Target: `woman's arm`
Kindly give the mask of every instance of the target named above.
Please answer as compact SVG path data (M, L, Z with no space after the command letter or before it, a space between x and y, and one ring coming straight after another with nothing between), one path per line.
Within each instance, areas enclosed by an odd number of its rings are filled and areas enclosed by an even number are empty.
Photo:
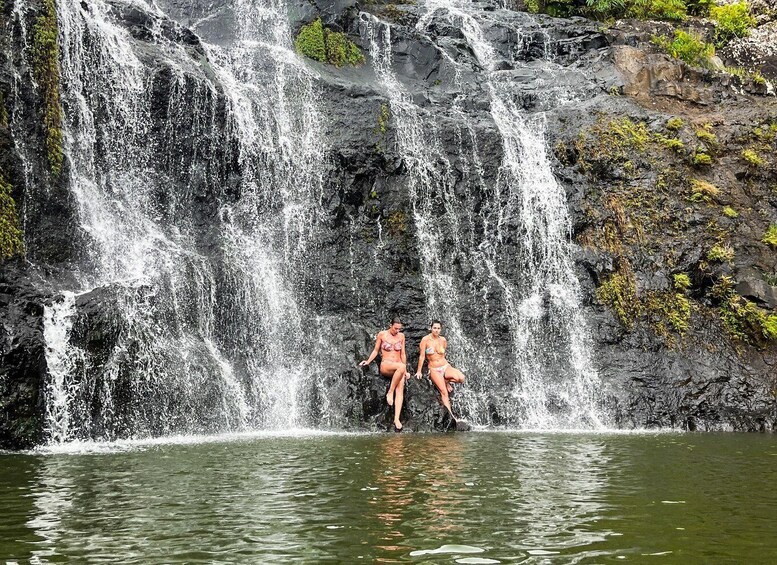
M406 340L404 334L402 336L401 361L401 362L406 365L407 364L406 351Z
M382 331L378 333L376 340L375 345L368 359L364 360L359 363L359 366L364 366L368 365L375 359L379 352L382 341Z
M420 379L422 375L422 370L425 359L425 352L426 336L421 340L420 347L420 351L417 369L416 373L416 377Z

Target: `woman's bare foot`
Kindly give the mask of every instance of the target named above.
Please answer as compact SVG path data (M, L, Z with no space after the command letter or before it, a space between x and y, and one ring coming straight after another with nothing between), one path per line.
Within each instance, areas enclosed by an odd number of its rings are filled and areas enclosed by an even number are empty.
M394 421L394 426L396 431L400 431L404 428L403 427L402 423L397 420Z
M386 396L387 402L389 406L393 406L393 400L394 402L393 395L394 397L393 392L389 391Z
M446 383L448 393L452 393L453 392L453 388L451 384L450 383Z

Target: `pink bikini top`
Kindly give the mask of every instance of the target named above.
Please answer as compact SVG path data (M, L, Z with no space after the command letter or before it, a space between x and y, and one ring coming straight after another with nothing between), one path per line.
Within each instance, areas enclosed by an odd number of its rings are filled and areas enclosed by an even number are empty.
M402 347L402 342L400 341L393 343L388 342L384 340L382 344L382 349L388 351L392 350L392 349L396 351L401 351Z

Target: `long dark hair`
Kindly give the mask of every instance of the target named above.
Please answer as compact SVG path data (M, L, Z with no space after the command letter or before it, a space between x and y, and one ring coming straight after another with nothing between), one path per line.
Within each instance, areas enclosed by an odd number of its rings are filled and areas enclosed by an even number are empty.
M437 319L433 319L431 322L430 326L430 330L435 324L439 324L442 329L442 323L441 321Z
M390 326L391 325L398 324L402 324L402 322L399 316L397 315L396 315L391 318Z

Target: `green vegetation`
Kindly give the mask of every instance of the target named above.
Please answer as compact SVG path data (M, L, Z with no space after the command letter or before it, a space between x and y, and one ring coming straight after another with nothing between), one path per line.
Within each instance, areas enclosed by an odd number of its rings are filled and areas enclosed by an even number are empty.
M768 124L764 124L760 126L755 127L752 133L755 138L761 142L768 144L773 142L777 137L777 121Z
M777 341L777 315L768 313L743 297L738 295L731 290L721 304L719 311L723 325L731 336L741 341L763 348L770 342Z
M631 329L639 312L639 304L636 293L636 283L632 270L627 267L622 267L619 271L615 272L598 287L596 291L597 297L601 303L611 308L625 327Z
M671 131L678 131L685 125L682 119L678 117L674 117L667 120L665 127Z
M730 206L726 206L722 209L722 213L727 217L733 219L738 217L739 213L731 207Z
M377 119L379 133L386 135L388 124L390 117L390 110L388 105L384 103L385 104L381 104L380 112Z
M655 141L657 142L667 149L674 151L678 153L683 153L685 149L685 145L680 139L667 137L659 133L655 133L654 136Z
M388 233L395 237L405 234L407 231L407 217L405 212L401 210L397 210L390 213L387 222Z
M695 133L696 137L703 142L710 148L714 148L718 146L718 141L717 136L713 133L711 124L705 123L702 127L696 130Z
M665 315L669 323L678 333L683 334L688 330L691 311L691 307L689 299L679 292L673 295L670 294L668 299L664 301L662 311Z
M683 21L687 16L687 9L685 0L633 0L630 5L626 13L627 17L630 17L643 20L660 20Z
M347 64L355 66L364 62L364 57L358 46L348 39L344 33L332 31L324 27L320 18L309 24L302 27L295 41L295 49L302 55L323 63L329 63L339 68Z
M585 227L577 236L578 243L607 253L616 262L616 270L600 280L596 291L597 301L606 306L628 331L638 325L650 329L671 348L686 333L691 331L695 319L716 318L733 338L760 347L773 342L777 333L777 313L760 308L736 293L737 280L718 275L735 262L745 263L752 259L755 251L746 246L735 250L731 244L734 231L743 225L727 218L739 218L756 203L741 197L738 185L729 183L725 170L710 171L694 170L691 164L715 166L719 159L726 163L747 147L765 160L767 168L748 179L756 197L771 198L761 190L777 189L772 176L773 167L769 159L777 148L777 120L773 117L755 121L735 136L727 129L706 123L677 120L656 124L615 115L602 115L596 123L580 133L572 148L568 142L557 141L556 154L588 177L593 189L585 209ZM667 269L672 273L669 288L660 290L638 287L638 277ZM679 241L690 233L707 240L703 256L693 265ZM773 223L762 237L770 249L777 249L777 223ZM680 137L680 130L686 146L684 150L669 140ZM646 257L655 258L653 268L645 265ZM636 275L631 266L640 264L640 275ZM673 151L679 151L689 157L673 157ZM688 201L707 203L694 206ZM707 282L717 279L711 289ZM767 279L776 282L777 274Z
M762 167L766 165L766 161L753 149L744 149L741 154L744 159L753 167Z
M751 70L740 67L725 67L725 71L730 74L739 78L743 83L751 80L757 84L766 85L767 82L765 78L758 70Z
M692 194L690 199L695 202L703 201L707 202L718 197L720 193L720 189L714 185L706 181L699 179L691 179L690 182Z
M671 329L683 335L689 327L691 311L691 302L684 294L691 285L689 277L683 273L674 276L674 285L678 292L651 292L641 301L637 296L635 278L628 263L624 261L620 265L618 270L600 284L596 292L600 302L612 309L625 328L631 329L638 318L644 315L651 321L651 325L657 333L669 339Z
M62 111L60 102L59 81L59 54L57 38L58 30L54 0L44 0L45 13L38 18L34 28L33 47L33 73L41 93L44 105L43 124L46 137L46 151L51 174L56 177L60 174L63 160L62 139Z
M640 19L683 21L689 13L696 15L706 15L713 0L588 0L584 3L577 0L527 0L526 4L529 11L533 13L541 12L558 17L581 16L601 20L608 20L626 17Z
M777 224L771 224L764 234L761 241L772 247L777 248Z
M731 262L734 257L734 249L728 245L716 244L707 252L707 260L715 262Z
M676 59L680 59L690 66L708 68L712 65L710 60L715 54L715 49L713 45L705 42L699 35L678 29L675 31L673 39L663 36L653 36L652 42Z
M710 10L710 17L716 24L715 37L717 46L723 46L731 40L738 37L744 37L750 34L750 29L756 25L756 20L750 13L748 3L744 0L738 3L713 6Z
M708 166L712 164L712 158L709 154L702 152L696 151L692 156L691 161L693 165L698 166Z
M687 291L691 285L691 281L689 277L686 273L679 273L673 275L674 284L673 285L676 290L683 292Z
M19 224L15 201L11 195L12 189L11 185L7 183L4 177L0 173L0 259L6 259L15 255L23 253L24 249L21 230Z
M2 92L0 92L0 127L8 127L9 122L9 118L7 109L5 103L4 97Z

